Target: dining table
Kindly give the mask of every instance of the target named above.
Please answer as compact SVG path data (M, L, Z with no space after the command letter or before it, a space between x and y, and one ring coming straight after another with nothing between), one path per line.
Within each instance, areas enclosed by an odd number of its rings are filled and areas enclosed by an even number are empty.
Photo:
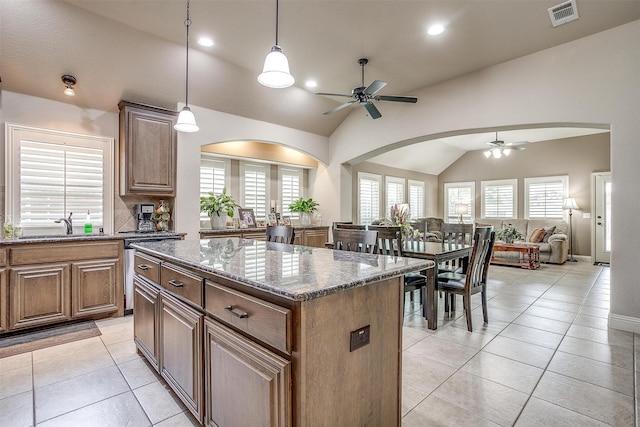
M466 271L472 251L472 245L463 243L429 242L406 239L403 243L403 256L432 260L436 263L432 274L427 274L426 305L426 310L422 310L426 315L428 329L435 330L437 326L438 300L436 296L438 272L438 267L440 263L459 259L461 262L462 271Z

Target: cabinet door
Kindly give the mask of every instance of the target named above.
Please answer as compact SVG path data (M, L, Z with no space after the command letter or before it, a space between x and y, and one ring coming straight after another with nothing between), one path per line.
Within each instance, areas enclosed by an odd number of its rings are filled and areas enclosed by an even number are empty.
M25 328L63 321L70 320L70 287L69 264L47 264L24 267L15 267L11 269L9 292L12 300L9 327L13 329Z
M307 246L323 248L325 243L328 241L328 228L326 227L321 229L310 229L304 230L303 245Z
M134 341L139 349L154 367L158 371L158 356L157 345L158 339L157 335L158 331L157 325L158 315L158 290L146 283L137 276L134 276Z
M118 292L121 273L118 259L111 259L72 264L72 317L79 317L88 316L96 314L117 312L119 309L119 298L121 298Z
M206 414L205 425L210 426L290 426L292 422L291 397L291 369L290 362L278 356L217 322L207 318L205 322L205 378Z
M8 331L8 314L9 306L7 284L7 272L5 268L0 268L0 333Z
M203 315L163 292L160 296L160 336L159 346L161 355L160 372L163 377L195 417L202 423L204 413L203 408L203 351L202 347L203 333Z
M175 196L176 180L176 159L177 135L174 128L177 118L177 113L155 107L129 103L120 102L120 139L121 195L137 194L142 195Z

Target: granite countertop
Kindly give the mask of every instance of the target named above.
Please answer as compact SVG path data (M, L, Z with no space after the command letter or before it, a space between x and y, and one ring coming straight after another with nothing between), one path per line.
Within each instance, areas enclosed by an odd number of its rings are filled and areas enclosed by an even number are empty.
M22 244L29 243L52 242L82 241L87 240L120 240L137 237L149 237L172 236L184 236L186 233L167 231L148 233L142 233L133 231L135 232L129 232L109 234L99 234L101 233L89 234L59 235L35 235L31 236L27 235L12 239L0 239L0 244Z
M142 242L131 245L136 249L162 259L205 272L214 273L248 286L295 301L304 301L336 293L353 287L364 286L370 283L433 267L433 261L412 258L376 255L284 244L232 237L195 240L169 240L153 242Z

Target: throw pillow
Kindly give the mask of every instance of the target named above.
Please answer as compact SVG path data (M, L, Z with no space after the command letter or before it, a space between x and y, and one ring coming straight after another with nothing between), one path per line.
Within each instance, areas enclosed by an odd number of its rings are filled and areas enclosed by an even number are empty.
M544 237L542 241L543 243L547 243L550 236L554 234L556 227L557 226L550 226L548 227L544 227L545 233Z
M545 229L543 228L535 228L532 232L529 238L529 242L536 243L542 242L544 238L545 234Z

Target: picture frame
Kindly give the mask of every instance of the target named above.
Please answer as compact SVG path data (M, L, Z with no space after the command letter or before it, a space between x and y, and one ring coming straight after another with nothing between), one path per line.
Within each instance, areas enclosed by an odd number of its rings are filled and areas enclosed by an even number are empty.
M240 229L244 229L248 228L248 224L246 220L239 220L239 227Z
M265 228L266 226L266 220L262 219L256 219L256 227L261 228Z
M291 226L291 217L289 216L282 216L282 225L289 226Z
M256 223L253 209L246 209L242 208L238 210L239 214L239 218L241 221L245 221L247 225L247 228L256 228Z
M278 224L277 216L276 213L268 213L267 216L267 225L272 226L277 226Z

